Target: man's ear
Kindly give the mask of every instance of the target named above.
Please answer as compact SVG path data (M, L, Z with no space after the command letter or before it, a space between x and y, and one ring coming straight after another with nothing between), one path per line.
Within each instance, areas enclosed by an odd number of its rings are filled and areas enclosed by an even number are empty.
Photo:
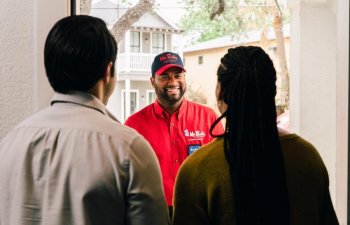
M105 82L105 83L109 83L112 76L111 72L112 73L111 69L112 70L113 63L111 62L109 62L106 68L105 73L103 79Z
M151 84L154 89L155 77L151 76L153 77L150 77Z

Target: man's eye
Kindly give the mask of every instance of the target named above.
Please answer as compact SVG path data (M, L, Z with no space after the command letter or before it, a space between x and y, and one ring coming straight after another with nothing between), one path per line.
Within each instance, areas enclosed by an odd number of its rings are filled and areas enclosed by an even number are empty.
M160 77L162 80L166 80L170 78L169 77L168 75L160 75Z

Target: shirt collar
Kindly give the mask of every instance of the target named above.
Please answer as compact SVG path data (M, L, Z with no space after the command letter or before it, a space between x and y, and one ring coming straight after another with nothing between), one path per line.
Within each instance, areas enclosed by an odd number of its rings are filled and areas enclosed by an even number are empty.
M188 102L184 97L182 101L182 102L179 108L175 113L178 119L183 116L187 107L187 102ZM156 115L161 116L159 117L164 117L164 114L168 114L167 113L162 107L158 101L157 98L154 103L154 108Z
M66 94L59 93L55 93L51 101L51 106L58 102L65 103L71 103L76 104L96 110L105 115L118 122L119 122L100 100L93 95L85 92L75 91L71 91Z

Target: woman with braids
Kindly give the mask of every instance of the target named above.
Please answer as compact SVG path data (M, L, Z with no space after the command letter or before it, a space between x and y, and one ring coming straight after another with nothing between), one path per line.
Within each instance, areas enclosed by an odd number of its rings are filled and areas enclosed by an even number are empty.
M229 49L222 59L217 72L218 77L216 91L218 109L222 114L213 125L211 131L225 117L226 125L224 134L211 134L219 138L197 151L185 161L181 168L176 181L174 204L174 225L212 225L216 224L225 225L332 225L339 224L330 198L328 174L324 164L317 150L308 142L295 134L288 133L277 128L275 100L276 88L276 72L269 56L259 47L248 46Z

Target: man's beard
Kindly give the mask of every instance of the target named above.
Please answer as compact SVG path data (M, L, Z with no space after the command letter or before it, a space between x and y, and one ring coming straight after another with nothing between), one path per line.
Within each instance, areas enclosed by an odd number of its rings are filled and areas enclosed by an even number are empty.
M162 92L160 93L159 94L161 98L165 100L171 105L175 104L179 101L181 100L185 93L186 89L181 87L179 87L179 94L175 96L173 96L167 92L167 89L169 89L169 86L168 88L164 88Z

